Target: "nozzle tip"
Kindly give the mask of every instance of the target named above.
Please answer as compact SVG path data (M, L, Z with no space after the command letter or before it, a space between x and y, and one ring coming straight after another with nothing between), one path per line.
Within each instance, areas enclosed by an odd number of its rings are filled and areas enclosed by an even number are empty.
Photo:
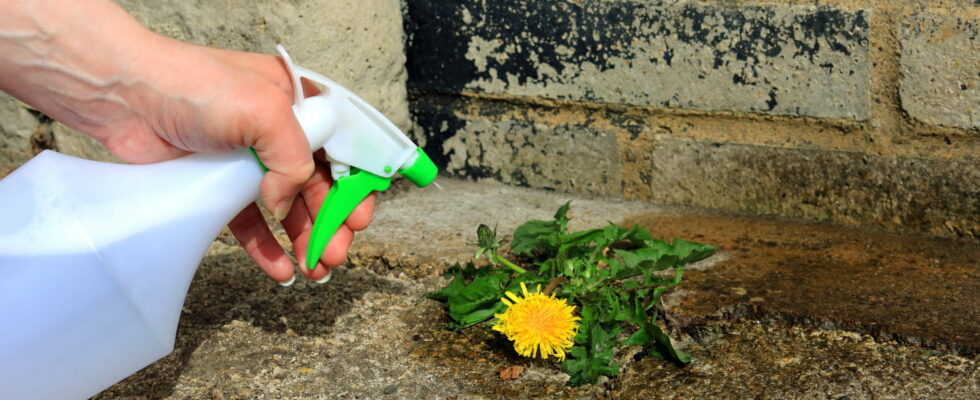
M420 148L417 148L418 156L412 165L399 171L404 176L411 181L418 187L424 187L433 182L437 175L438 169L434 163L424 151Z

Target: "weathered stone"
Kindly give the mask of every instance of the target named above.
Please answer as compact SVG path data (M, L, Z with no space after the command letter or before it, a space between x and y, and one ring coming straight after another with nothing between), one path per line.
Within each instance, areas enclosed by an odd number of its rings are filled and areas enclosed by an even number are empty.
M123 161L113 155L100 143L91 137L71 129L60 123L54 123L52 127L53 133L56 139L55 148L58 152L77 157L92 160L114 162L121 162Z
M452 100L444 102L428 101L414 110L416 120L432 128L419 141L431 155L450 173L473 177L494 177L506 183L542 188L607 195L619 195L622 189L621 168L616 134L590 122L557 124L547 121L548 110L529 107L516 109L505 105L483 105L473 108Z
M164 35L193 43L229 49L274 54L276 43L282 43L297 64L321 73L354 91L404 130L410 126L406 98L402 19L400 0L339 0L326 3L312 0L283 1L263 0L245 3L227 0L190 2L177 0L118 0L121 4L149 28Z
M310 0L288 2L268 0L245 3L223 0L197 2L145 0L119 0L120 4L150 29L167 36L198 44L236 50L274 53L276 43L283 43L298 64L322 73L348 87L376 107L397 125L406 131L410 126L406 93L401 8L399 0L348 0L332 1L328 5ZM6 95L0 93L0 174L28 160L31 155L30 137L40 122ZM55 143L62 143L59 149L74 155L101 160L112 159L97 142L54 124Z
M23 104L0 92L0 176L13 169L30 159L33 155L30 139L39 122L28 110Z
M889 157L839 151L748 145L689 140L659 134L655 138L650 177L650 199L655 202L763 214L902 228L911 230L971 237L980 237L980 159L948 160L896 156Z
M910 116L925 123L952 127L980 129L980 37L980 19L960 16L945 16L930 14L918 14L906 19L900 26L902 76L900 84L902 106Z
M683 2L655 2L620 0L544 1L509 2L409 0L406 22L411 32L408 50L409 85L420 90L453 93L462 91L580 101L705 110L732 111L864 120L870 117L869 11L820 6L777 4L761 6L723 6Z

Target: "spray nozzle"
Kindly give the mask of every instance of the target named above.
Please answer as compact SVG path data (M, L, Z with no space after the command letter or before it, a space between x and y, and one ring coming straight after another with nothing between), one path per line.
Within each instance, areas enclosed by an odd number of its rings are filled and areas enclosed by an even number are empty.
M280 44L277 48L289 72L294 88L294 113L307 136L311 150L324 149L331 166L331 174L335 181L321 207L314 223L307 252L306 265L313 270L327 244L341 224L359 203L372 192L386 190L395 173L400 173L419 187L425 187L435 179L438 169L431 159L396 126L381 113L355 94L333 81L317 73L295 65ZM324 86L324 91L317 96L305 97L302 84L303 77Z

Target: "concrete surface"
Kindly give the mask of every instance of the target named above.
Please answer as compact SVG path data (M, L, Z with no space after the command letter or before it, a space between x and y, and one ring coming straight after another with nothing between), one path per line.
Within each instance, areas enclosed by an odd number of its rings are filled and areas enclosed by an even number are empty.
M686 368L680 368L650 357L637 361L608 398L639 399L836 399L868 400L875 399L975 399L980 393L980 366L975 360L940 354L917 348L877 342L872 337L845 331L790 327L777 323L744 322L723 326L713 326L713 331L688 348L696 361Z
M498 183L439 179L445 191L413 189L402 183L382 197L374 224L359 236L349 265L335 270L333 280L324 286L303 281L284 289L260 275L244 253L225 235L214 243L191 288L178 331L177 351L100 395L98 399L134 398L215 399L397 399L772 398L893 399L906 398L971 399L980 393L976 347L951 345L972 343L978 336L976 287L980 244L784 220L777 221L652 207L647 204L504 186ZM627 366L622 376L596 385L569 389L554 364L521 359L495 332L477 326L458 334L444 329L447 317L439 304L420 296L444 282L436 275L448 263L466 260L473 252L464 242L473 239L476 223L496 224L499 232L510 233L520 220L549 217L560 204L572 199L573 230L601 225L606 220L641 223L663 238L677 236L722 245L722 252L689 269L681 286L666 299L667 325L696 361L684 369L629 349L617 357ZM718 313L706 305L758 304L775 312ZM496 370L513 364L528 367L518 380L501 381ZM794 319L787 308L806 299L815 304L798 306ZM947 343L925 339L930 332L940 332ZM858 324L825 323L850 319Z
M980 13L974 11L973 16L960 14L942 15L923 13L909 17L900 27L902 77L901 82L901 96L903 108L914 118L925 123L972 129L980 129L980 37Z
M601 1L596 0L503 2L409 0L407 22L412 33L408 48L410 87L432 91L474 91L486 94L720 111L752 112L839 119L867 120L870 116L871 60L869 50L869 10L822 6L779 4L732 6L697 2Z

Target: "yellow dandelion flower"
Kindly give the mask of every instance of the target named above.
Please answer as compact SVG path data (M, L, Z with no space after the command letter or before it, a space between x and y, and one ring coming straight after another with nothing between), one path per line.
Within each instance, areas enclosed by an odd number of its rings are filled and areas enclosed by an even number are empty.
M497 320L492 329L501 332L514 343L514 347L518 354L527 357L534 357L538 354L545 359L552 355L563 361L565 357L565 350L573 345L572 339L577 331L579 317L573 316L574 306L569 306L565 300L541 294L539 285L534 293L530 293L522 281L520 285L523 292L523 297L519 297L510 292L506 292L507 297L500 300L509 307L503 314L495 314Z

